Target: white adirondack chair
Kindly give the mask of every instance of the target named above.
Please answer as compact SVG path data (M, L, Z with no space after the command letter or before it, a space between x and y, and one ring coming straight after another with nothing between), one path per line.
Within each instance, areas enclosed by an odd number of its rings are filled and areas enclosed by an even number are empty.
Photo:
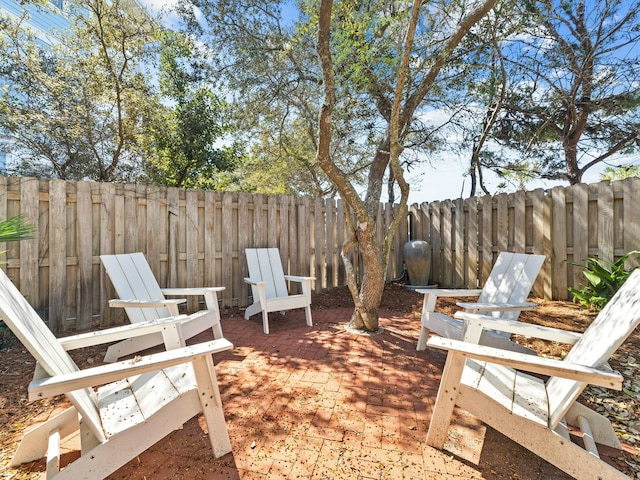
M425 350L430 330L444 337L459 340L464 336L464 322L458 318L434 311L438 297L479 296L477 303L463 302L456 303L466 311L472 313L481 312L485 315L498 319L517 320L521 311L535 309L536 303L525 302L545 259L544 255L521 254L501 251L483 288L479 289L419 289L415 291L424 294L420 333L416 350ZM484 330L479 344L528 353L535 352L511 341L508 333L491 330Z
M223 337L220 321L220 314L216 292L223 291L225 287L165 288L160 287L143 253L138 252L129 254L101 255L100 259L114 287L119 298L108 301L111 307L124 307L127 315L131 323L147 322L168 317L180 318L183 322L182 329L185 341L211 327L216 340ZM124 356L144 350L163 343L162 336L157 332L146 336L127 339L109 347L105 356L104 362L113 362ZM181 296L204 295L207 309L192 315L180 315L178 305L186 302L186 298L168 299L164 295Z
M621 390L623 377L609 368L607 362L610 357L640 323L640 270L636 270L582 335L569 332L500 319L500 329L545 339L574 344L563 361L523 354L470 343L479 339L481 328L496 328L496 321L476 314L462 315L469 324L464 342L432 336L428 342L429 346L449 350L427 437L427 444L437 448L443 448L455 404L467 411L495 429L567 473L581 480L602 480L629 479L625 475L600 459L596 443L620 449L620 444L608 419L576 401L588 383ZM577 426L582 432L582 446L571 441L566 424ZM547 382L522 372L530 372L550 376Z
M214 455L218 458L231 450L211 354L233 348L232 344L223 338L186 347L180 333L182 323L173 319L141 323L59 339L55 337L5 274L0 270L0 316L37 361L34 379L29 385L29 400L35 400L64 393L72 403L71 407L25 433L10 465L15 466L46 457L46 477L60 479L97 479L106 477L196 415L203 413L208 427L208 434ZM157 331L165 338L165 347L172 350L121 362L80 370L66 351ZM60 470L60 442L79 430L82 456Z
M289 310L299 308L304 308L306 313L306 324L312 327L311 302L311 283L316 277L293 276L284 274L281 258L277 248L245 249L248 268L250 277L243 279L252 287L253 303L245 310L245 319L249 319L254 314L262 312L264 334L269 334L268 312L272 312ZM301 283L302 289L302 294L290 295L286 284L286 280Z

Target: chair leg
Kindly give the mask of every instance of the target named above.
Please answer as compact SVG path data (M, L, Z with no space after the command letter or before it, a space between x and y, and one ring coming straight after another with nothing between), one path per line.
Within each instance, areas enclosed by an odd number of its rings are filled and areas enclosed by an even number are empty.
M269 334L269 330L268 315L267 311L266 310L262 310L263 325L263 329L265 334Z
M313 325L313 324L310 305L309 304L306 308L305 306L306 318L306 322L307 326L312 327Z
M440 384L426 438L426 443L435 448L442 449L446 440L448 431L455 406L458 392L458 388L465 365L466 359L463 355L449 351L442 375Z
M426 346L429 335L429 329L423 326L421 326L416 350L418 351L422 351L426 349Z

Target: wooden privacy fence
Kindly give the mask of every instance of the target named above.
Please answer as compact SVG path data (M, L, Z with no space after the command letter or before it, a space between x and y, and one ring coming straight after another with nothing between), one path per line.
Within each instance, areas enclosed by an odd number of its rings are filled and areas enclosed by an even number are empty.
M222 306L247 306L251 289L242 280L248 274L243 249L251 247L279 247L287 273L316 276L315 291L344 285L344 270L339 252L347 233L346 213L340 201L276 195L256 195L134 185L0 177L0 220L22 213L38 228L34 239L0 246L2 266L54 332L78 331L118 324L124 320L123 311L106 307L114 292L100 265L99 255L143 251L161 286L224 286ZM431 246L431 282L444 287L476 287L483 284L498 252L503 250L543 254L548 257L532 292L538 297L568 299L568 286L578 286L584 281L580 270L566 263L566 259L580 261L593 256L611 260L640 247L640 179L575 186L421 204L410 206L409 222L402 222L395 238L387 279L403 276L402 246L408 238L427 240ZM397 211L393 205L380 204L377 229L381 238Z
M450 287L474 287L482 285L488 275L497 253L504 250L547 255L547 259L533 289L533 294L539 298L570 299L568 287L580 287L586 282L581 268L570 265L566 260L572 260L583 264L588 257L597 257L611 262L631 250L640 249L640 179L634 178L621 181L553 188L547 191L540 189L529 192L519 191L515 193L444 201L411 206L411 239L423 239L430 242L432 253L431 279L434 283ZM628 269L638 264L637 259L631 257L627 264Z
M243 249L251 247L279 247L286 273L316 276L315 291L344 284L344 270L340 256L340 249L347 233L346 213L340 201L276 195L269 196L124 184L108 184L8 177L0 177L0 220L23 213L38 228L34 239L0 246L0 261L6 262L3 268L54 332L79 331L122 323L125 314L119 309L108 309L107 301L115 296L110 281L101 268L99 255L143 251L161 287L194 286L225 286L221 298L222 306L247 306L251 288L242 281L248 274ZM401 245L407 239L406 224L403 233L396 238L388 273L389 279L402 275ZM394 216L393 205L380 205L378 227L381 236ZM192 311L198 306L191 302L188 306Z

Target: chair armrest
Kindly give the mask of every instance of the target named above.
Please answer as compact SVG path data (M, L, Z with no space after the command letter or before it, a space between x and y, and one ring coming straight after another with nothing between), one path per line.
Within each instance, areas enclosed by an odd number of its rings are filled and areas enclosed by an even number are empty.
M482 293L482 289L416 289L415 291L422 294L429 295L433 295L437 297L459 297L474 296L478 296Z
M472 310L473 312L482 311L523 311L534 310L537 306L537 304L532 302L512 303L485 303L463 302L457 302L456 305L467 310Z
M70 350L103 344L162 331L168 325L181 322L188 319L192 319L197 313L190 316L183 315L176 317L169 317L162 319L155 319L150 321L124 325L103 330L99 330L60 338L58 340L62 347L66 350Z
M306 276L302 276L284 275L284 278L287 280L297 282L312 281L316 279L315 277Z
M428 340L427 345L436 348L446 350L453 354L461 355L464 357L510 367L534 373L565 378L577 381L618 390L622 389L623 377L619 373L548 358L535 356L471 343L434 336Z
M225 287L189 287L185 288L164 288L160 290L166 295L191 296L197 296L202 295L205 299L206 306L208 310L215 310L219 317L219 310L217 293L225 290Z
M204 295L210 292L214 292L216 293L225 290L225 287L189 287L187 288L162 288L161 290L163 294L168 295L186 296L195 295Z
M450 297L473 296L479 296L483 291L479 289L417 289L415 291L424 295L423 301L422 316L424 320L429 313L435 311L436 304L438 297Z
M200 357L227 350L232 349L234 345L222 337L221 339L145 356L106 365L99 366L33 381L29 386L29 397L30 401L104 384L119 380L130 376L142 374L185 363Z
M478 314L463 312L457 312L453 317L463 320L466 325L466 331L465 340L477 343L477 339L471 337L473 331L479 337L482 329L486 329L502 331L534 338L549 340L563 343L574 344L583 335L580 333L516 321L504 319L499 319Z
M247 283L253 285L265 284L265 282L261 280L245 277L244 279L245 283Z
M169 308L186 302L186 299L166 299L148 300L126 299L113 299L108 302L110 307L121 307L126 308L130 307L139 308Z

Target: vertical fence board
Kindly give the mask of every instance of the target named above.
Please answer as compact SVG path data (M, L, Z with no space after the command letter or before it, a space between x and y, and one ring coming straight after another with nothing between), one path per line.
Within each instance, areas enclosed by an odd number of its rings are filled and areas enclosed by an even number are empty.
M233 284L233 274L232 253L233 241L232 237L233 233L232 225L233 207L233 196L230 192L222 195L222 209L221 213L222 235L221 248L222 246L221 277L221 286L229 286ZM226 288L222 293L223 306L228 307L232 306L233 298L231 288Z
M114 254L114 233L115 223L114 219L115 191L114 185L108 184L100 184L100 235L99 250L101 255L105 255ZM103 318L102 326L110 326L114 325L120 321L122 317L121 309L107 308L107 302L110 298L114 298L114 290L108 277L104 271L101 277L101 289L102 311L107 313Z
M552 277L554 281L553 290L553 297L564 300L568 299L567 268L567 227L566 200L565 189L560 187L556 187L552 189L552 231L551 236L553 240L552 253Z
M589 254L588 251L588 186L583 184L579 184L572 187L573 191L573 216L574 220L573 227L573 237L574 241L573 250L573 258L575 262L582 263L586 260ZM585 282L580 268L573 268L573 285L577 288Z
M467 286L470 288L477 288L478 284L478 218L477 197L472 197L464 201L465 202L468 220L467 250L467 272L466 276L467 280Z
M310 222L302 220L309 218L310 210L310 201L309 197L304 197L298 206L297 210L298 226L297 230L299 237L299 242L300 248L298 252L298 257L299 275L310 275L311 269L311 263Z
M178 252L179 240L179 220L180 216L179 193L178 188L170 187L167 191L168 242L167 247L167 282L166 287L178 287L178 264L179 256Z
M542 274L542 279L543 289L541 297L544 298L552 298L552 290L553 286L552 275L552 242L551 238L552 218L552 197L543 193L543 228L542 251L546 259L541 270Z
M514 218L513 225L513 251L516 253L525 253L526 245L526 195L524 191L519 190L513 194L513 209L514 213L513 218Z
M219 284L230 290L229 295L233 298L238 298L240 305L246 305L248 301L248 285L243 282L243 279L249 277L245 249L251 246L249 235L250 230L249 213L249 203L251 196L245 193L240 193L238 196L238 206L237 210L238 220L238 284L236 287L237 291L233 292L233 285L226 285L222 282Z
M216 247L215 236L216 227L221 228L215 224L215 214L216 204L215 193L210 190L204 191L203 220L203 228L204 242L203 246L204 256L204 286L219 286L216 282L215 267ZM240 219L241 213L239 209L238 218ZM231 289L231 286L226 287Z
M146 204L146 220L147 224L146 247L146 258L151 268L159 282L161 282L160 276L160 244L161 240L160 233L160 208L159 187L152 186L147 189Z
M139 186L127 184L124 187L124 207L123 246L123 252L130 253L139 251L138 232L142 231L138 218L138 207L137 194L140 188L144 190L145 186Z
M464 224L465 219L463 205L463 199L462 198L455 200L454 205L455 220L454 221L454 240L455 264L453 283L454 287L463 287L465 284L465 257L466 257L464 245L466 232Z
M91 227L92 221L92 206L91 187L88 182L81 181L76 184L76 224L75 229L77 248L78 281L77 292L77 302L76 315L77 321L76 330L83 331L93 327L92 317L93 303L92 299L93 283L93 249L92 240L93 236Z
M186 195L186 206L185 210L186 230L186 261L186 277L185 282L180 281L179 285L185 285L188 287L199 287L203 286L203 276L200 275L199 263L198 236L199 231L198 228L199 221L198 214L198 191L194 190L187 190ZM190 311L197 311L200 299L198 296L189 296L187 306Z
M325 220L323 210L322 200L319 198L314 198L313 217L313 221L314 231L312 236L314 265L313 274L316 278L315 285L315 291L318 292L326 288L326 260L324 257L324 239L326 238L325 225Z
M329 288L333 285L337 285L337 280L336 273L338 269L335 252L335 201L331 198L325 199L325 233L326 251L325 255L326 263L326 287Z
M336 236L337 256L341 264L342 262L342 252L345 239L345 232L347 227L345 223L345 212L342 201L338 198L336 206ZM337 273L338 285L342 285L346 283L344 269L340 268Z
M0 221L3 221L9 218L7 207L7 178L0 175ZM0 264L5 265L8 259L7 252L7 242L0 242Z
M289 227L290 215L289 206L289 197L285 195L281 195L278 200L279 200L278 206L279 210L280 225L279 238L279 246L281 251L285 256L289 257Z
M432 247L433 256L432 257L432 274L434 282L440 285L443 281L442 274L442 255L441 250L442 238L441 233L442 229L441 224L441 217L440 202L432 202L431 219L431 223L432 227L431 231Z
M20 289L23 294L36 308L41 307L38 285L38 246L41 229L39 215L39 185L37 180L32 178L24 178L19 181L20 195L20 213L24 215L27 221L35 226L36 230L33 239L23 241L19 242L19 262L20 266L19 277L19 281Z
M268 239L267 244L272 247L277 247L279 239L278 230L278 208L277 197L273 195L269 195L267 198L267 233Z
M597 208L598 221L597 222L598 242L597 240L599 258L610 262L614 261L613 215L613 190L609 182L601 182L597 184L598 193Z
M454 263L453 252L452 231L453 211L452 213L453 205L452 200L445 200L442 204L442 236L443 266L442 277L444 286L449 287L453 286L453 267Z
M508 234L509 230L508 221L508 215L507 194L501 193L495 196L496 210L496 241L498 252L508 251Z
M296 202L295 198L291 198L287 209L289 216L289 266L288 264L289 269L284 271L294 275L302 275L302 273L299 262L300 238L298 234L298 215Z
M114 240L113 253L123 253L125 241L124 239L125 225L125 197L114 192L113 204L114 226Z
M49 228L49 244L48 248L49 260L49 326L54 331L63 331L66 314L66 293L67 289L66 280L66 230L66 182L62 180L51 180L49 184L49 214L48 218Z
M482 267L479 271L482 273L480 285L484 285L488 277L493 265L493 251L492 247L493 243L492 239L493 225L493 220L492 208L493 200L490 195L485 195L480 199L480 203L482 206Z
M640 250L640 215L637 214L640 212L640 178L632 178L626 180L623 185L623 223L624 227L623 236L623 246L624 254L634 250ZM632 255L625 263L625 267L629 269L637 267L640 263L640 255Z
M536 189L531 194L533 205L533 211L532 215L533 221L533 254L544 254L544 221L545 217L544 200L544 191L541 189ZM532 290L535 296L544 297L544 282L542 278L542 269L534 285Z

